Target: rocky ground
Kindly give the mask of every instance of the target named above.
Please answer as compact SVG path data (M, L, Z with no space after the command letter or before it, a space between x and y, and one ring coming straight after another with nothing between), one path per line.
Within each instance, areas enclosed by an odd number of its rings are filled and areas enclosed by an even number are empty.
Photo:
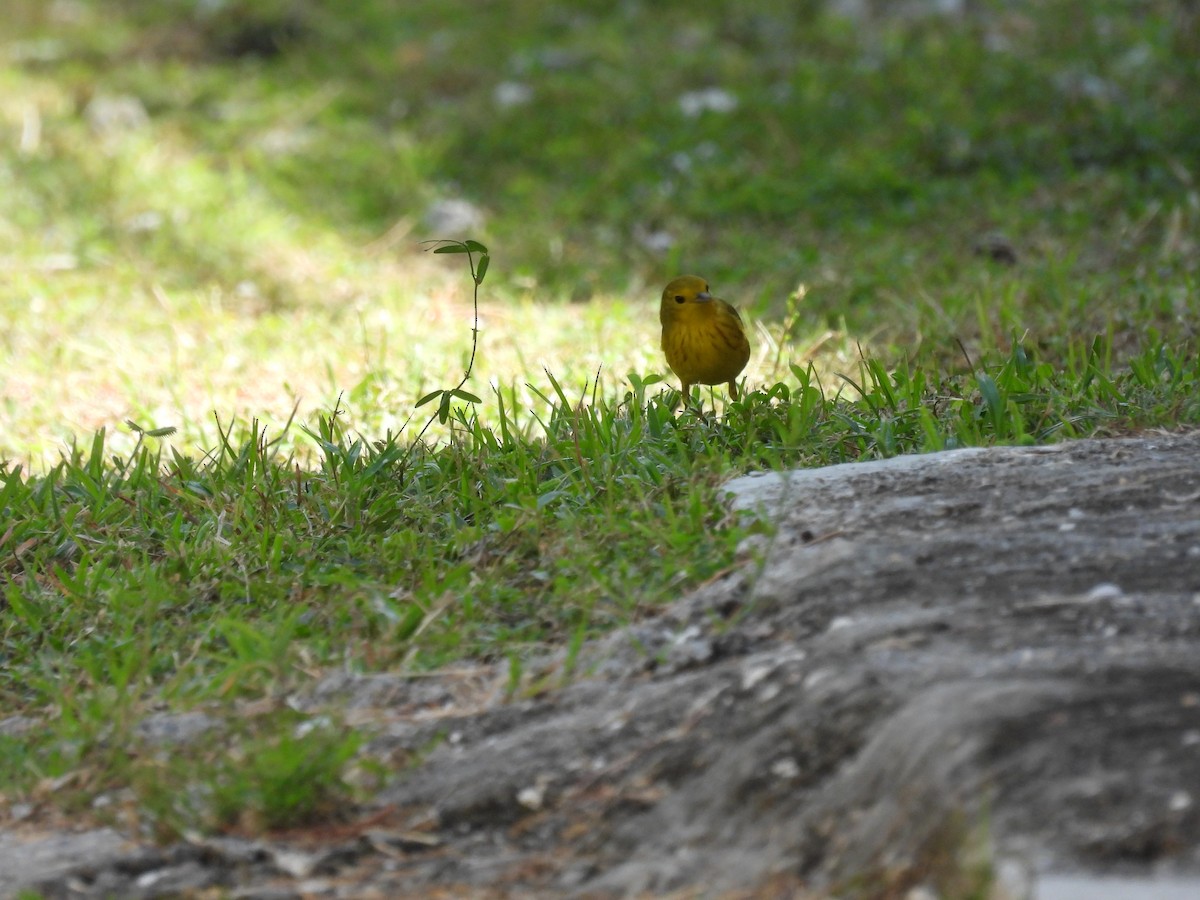
M466 667L420 679L383 675L328 678L302 701L308 709L335 708L377 732L369 752L398 761L437 746L346 826L258 841L201 838L165 848L141 844L111 830L46 832L27 824L0 833L0 897L30 888L47 897L355 897L564 896L893 897L1030 896L1043 873L1196 873L1200 861L1200 433L1075 442L1049 447L967 450L740 479L732 484L735 508L776 519L777 534L748 541L743 563L649 620L585 649L575 684L518 702L503 701L506 671ZM202 719L146 722L169 737L205 725ZM541 667L551 683L558 659Z

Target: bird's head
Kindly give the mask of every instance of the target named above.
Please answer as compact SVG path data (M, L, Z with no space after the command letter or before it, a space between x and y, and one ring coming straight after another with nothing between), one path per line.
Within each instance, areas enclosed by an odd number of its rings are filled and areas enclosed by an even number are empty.
M664 288L660 310L660 315L664 323L669 320L696 314L701 308L709 305L713 299L707 280L693 275L684 275L674 279Z
M686 275L675 278L667 285L663 293L663 303L670 302L680 305L691 302L706 302L712 299L707 282L701 277L690 275Z

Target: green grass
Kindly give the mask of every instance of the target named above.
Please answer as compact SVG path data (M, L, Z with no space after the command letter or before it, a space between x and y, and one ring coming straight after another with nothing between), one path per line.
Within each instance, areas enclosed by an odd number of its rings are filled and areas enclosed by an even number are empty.
M1200 194L1200 68L1195 13L1174 2L986 4L972 17L889 17L851 24L815 3L719 3L701 17L690 4L577 5L523 2L357 5L351 16L324 2L231 2L208 16L192 4L16 2L0 55L0 459L0 716L31 716L37 727L0 730L0 802L26 798L167 837L188 830L263 830L326 821L395 767L364 757L366 730L284 709L286 699L330 670L421 671L464 658L507 665L514 693L544 688L525 662L644 616L740 560L741 539L765 526L728 515L719 485L744 470L818 465L960 446L1043 442L1200 422ZM750 314L755 347L744 397L703 415L679 410L656 345L658 285L683 270L700 271ZM478 350L468 379L476 296L464 257L423 253L421 239L482 239L492 261L480 288ZM202 710L217 724L200 739L163 745L138 730L148 712ZM427 234L429 204L464 196L487 213L477 234ZM736 109L685 115L679 97L709 87L737 97ZM124 128L95 125L110 97L135 97L147 115ZM497 105L497 84L528 87L524 106ZM1012 249L1013 265L976 250L989 242ZM666 250L644 237L670 234Z

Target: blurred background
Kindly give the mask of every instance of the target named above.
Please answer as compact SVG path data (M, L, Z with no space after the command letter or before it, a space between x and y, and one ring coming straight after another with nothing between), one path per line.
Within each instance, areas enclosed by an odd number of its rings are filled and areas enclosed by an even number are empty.
M480 353L469 388L483 397L499 387L533 408L550 372L579 397L600 371L600 394L620 399L631 382L667 372L658 351L657 295L671 276L694 271L753 320L752 385L789 378L788 362L836 372L863 354L951 367L1022 338L1053 362L1102 336L1119 356L1151 333L1189 340L1195 335L1200 226L1200 5L1182 0L896 0L732 0L657 2L222 0L6 0L0 58L0 457L37 464L102 425L132 444L126 422L179 428L179 446L211 446L217 424L258 418L277 430L297 406L301 421L341 400L350 424L368 435L402 427L417 396L456 383L470 353L473 295L463 258L424 253L421 240L470 237L488 244L493 263L481 293Z

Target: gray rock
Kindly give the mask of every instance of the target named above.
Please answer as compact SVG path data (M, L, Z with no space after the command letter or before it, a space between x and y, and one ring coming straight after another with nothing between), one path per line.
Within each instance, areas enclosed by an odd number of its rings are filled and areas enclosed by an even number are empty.
M186 712L184 713L161 713L151 714L137 724L136 731L138 736L152 743L163 744L175 744L194 740L219 725L219 720L200 712Z
M100 94L90 100L84 110L84 117L94 133L101 137L113 136L140 130L150 123L149 116L141 100L131 95L108 95Z
M428 207L423 218L423 224L430 234L440 238L453 239L467 238L484 228L486 217L481 209L465 199L452 198L435 201Z
M29 716L19 715L12 715L0 720L0 736L16 737L27 733L43 725L38 719Z
M382 759L421 760L358 815L388 811L387 837L303 847L263 840L251 856L171 854L159 867L199 860L240 891L282 888L281 853L325 854L321 866L299 866L291 877L300 886L310 869L352 893L407 897L442 892L596 897L734 891L780 896L821 889L841 897L962 896L964 874L993 859L997 891L1063 898L1073 883L1116 873L1140 886L1168 871L1187 888L1200 863L1200 433L1075 442L1052 447L971 450L740 479L730 486L741 514L770 516L777 526L737 570L703 586L654 618L586 646L575 660L579 681L534 699L503 703L504 666L431 673L417 684L388 676L330 678L297 705L317 711L324 703L381 726L370 750ZM85 865L94 882L128 872L141 849L107 831ZM0 896L35 882L52 897L80 860L42 854L55 870L37 882L13 880L4 865L14 837L0 837ZM537 664L551 673L563 654Z
M61 882L82 872L99 871L141 853L139 846L111 829L101 829L75 833L23 834L19 836L0 831L0 896L10 896L19 890L57 881Z

